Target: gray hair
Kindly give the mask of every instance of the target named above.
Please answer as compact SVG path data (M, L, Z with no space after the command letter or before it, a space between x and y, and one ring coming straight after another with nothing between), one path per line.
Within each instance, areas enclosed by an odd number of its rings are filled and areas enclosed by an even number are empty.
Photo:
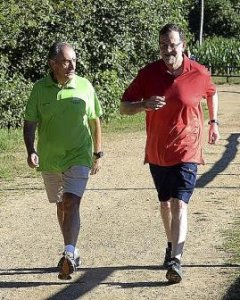
M62 51L63 48L68 47L73 49L73 48L70 44L63 42L56 42L50 47L47 58L49 59L47 60L52 60L56 58Z

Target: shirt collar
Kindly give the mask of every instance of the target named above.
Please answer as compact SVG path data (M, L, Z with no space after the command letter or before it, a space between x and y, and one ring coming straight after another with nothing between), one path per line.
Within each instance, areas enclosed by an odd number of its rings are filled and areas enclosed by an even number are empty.
M64 87L59 85L56 81L54 81L50 73L49 73L47 77L46 78L46 82L47 80L46 84L49 86L55 86L61 88L69 89L73 89L76 88L76 75L74 75L74 77L70 80L68 81L66 85L64 85Z
M183 72L182 74L190 71L191 69L191 61L192 63L191 59L189 59L184 53L183 58Z
M184 53L183 56L183 71L181 75L180 76L185 73L189 72L191 69L191 61ZM168 68L167 67L162 59L161 58L160 63L162 70L163 70L167 73L169 74Z

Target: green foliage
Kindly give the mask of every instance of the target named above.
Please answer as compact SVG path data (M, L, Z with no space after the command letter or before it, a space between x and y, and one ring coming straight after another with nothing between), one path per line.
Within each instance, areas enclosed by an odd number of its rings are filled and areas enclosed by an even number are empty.
M204 0L204 38L217 35L227 38L239 38L240 18L240 5L238 0L214 0L216 1L208 0ZM189 25L191 30L195 35L195 40L198 40L200 23L200 9L201 1L195 0L190 0L191 6L189 13Z
M0 128L6 127L10 128L11 127L16 128L21 126L24 114L25 105L32 85L31 83L27 83L25 79L20 75L15 74L11 77L7 77L3 72L0 76L0 117L1 115L0 122Z
M230 36L234 37L239 38L240 18L240 14L239 16L240 11L239 2L237 6L236 1L227 0L214 0L216 1L207 0L205 3L205 27L204 27L206 35L212 35L213 31L215 35L223 36L223 37L227 38Z
M233 72L236 74L240 74L240 41L236 39L227 39L220 37L210 38L206 39L200 48L195 48L192 52L197 58L199 62L205 65L210 66L214 66L214 70L213 70L215 74L226 74L227 67L233 67ZM234 70L234 67L238 67L238 69Z
M123 84L115 70L109 71L111 70L107 70L95 75L96 85L96 91L98 96L101 100L101 103L104 108L103 114L103 118L107 123L113 117L114 117L116 113L116 109L119 107L119 103L121 96L123 88Z
M78 57L77 73L90 79L96 88L103 106L105 120L109 120L117 111L119 104L119 99L124 87L132 78L140 67L152 60L158 58L158 32L160 27L167 22L179 22L186 29L185 8L181 0L172 1L146 0L141 1L135 0L110 0L88 1L84 0L68 1L59 0L55 1L47 0L40 1L34 0L30 1L26 0L19 1L10 0L0 2L0 54L2 58L0 65L6 72L5 78L7 83L11 77L13 82L7 86L12 92L2 104L2 122L0 126L5 126L12 117L11 125L16 126L22 117L22 109L25 104L30 84L46 74L47 70L46 56L50 45L57 41L67 41L75 47ZM23 86L27 81L26 94L19 95L19 88L23 91ZM16 99L11 103L14 94L18 99L22 98L22 104ZM10 105L22 106L18 111ZM2 87L6 84L2 81Z
M191 38L188 29L188 13L193 5L193 1L173 0L166 1L162 0L101 0L97 1L89 0L54 0L31 1L25 0L0 1L0 66L4 74L0 75L1 98L0 103L1 127L10 126L15 127L21 125L24 107L33 83L47 73L48 69L46 58L49 46L58 41L66 41L73 45L78 56L77 73L90 79L96 89L103 106L104 114L104 120L109 121L117 112L121 95L125 87L136 74L138 69L147 63L159 58L158 41L158 32L163 25L170 22L180 24L187 33L187 37Z

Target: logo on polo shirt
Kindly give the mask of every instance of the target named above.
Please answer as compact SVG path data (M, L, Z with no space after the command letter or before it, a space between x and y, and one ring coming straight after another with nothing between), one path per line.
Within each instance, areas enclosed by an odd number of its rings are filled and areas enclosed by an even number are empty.
M84 100L80 98L75 97L73 98L72 98L71 102L74 104L80 104L83 100L84 102Z

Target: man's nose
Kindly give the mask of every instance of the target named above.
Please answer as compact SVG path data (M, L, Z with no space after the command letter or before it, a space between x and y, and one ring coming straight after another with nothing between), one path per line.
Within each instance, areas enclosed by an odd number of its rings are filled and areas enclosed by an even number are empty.
M69 66L73 68L75 67L75 61L74 60L70 60L69 62Z

